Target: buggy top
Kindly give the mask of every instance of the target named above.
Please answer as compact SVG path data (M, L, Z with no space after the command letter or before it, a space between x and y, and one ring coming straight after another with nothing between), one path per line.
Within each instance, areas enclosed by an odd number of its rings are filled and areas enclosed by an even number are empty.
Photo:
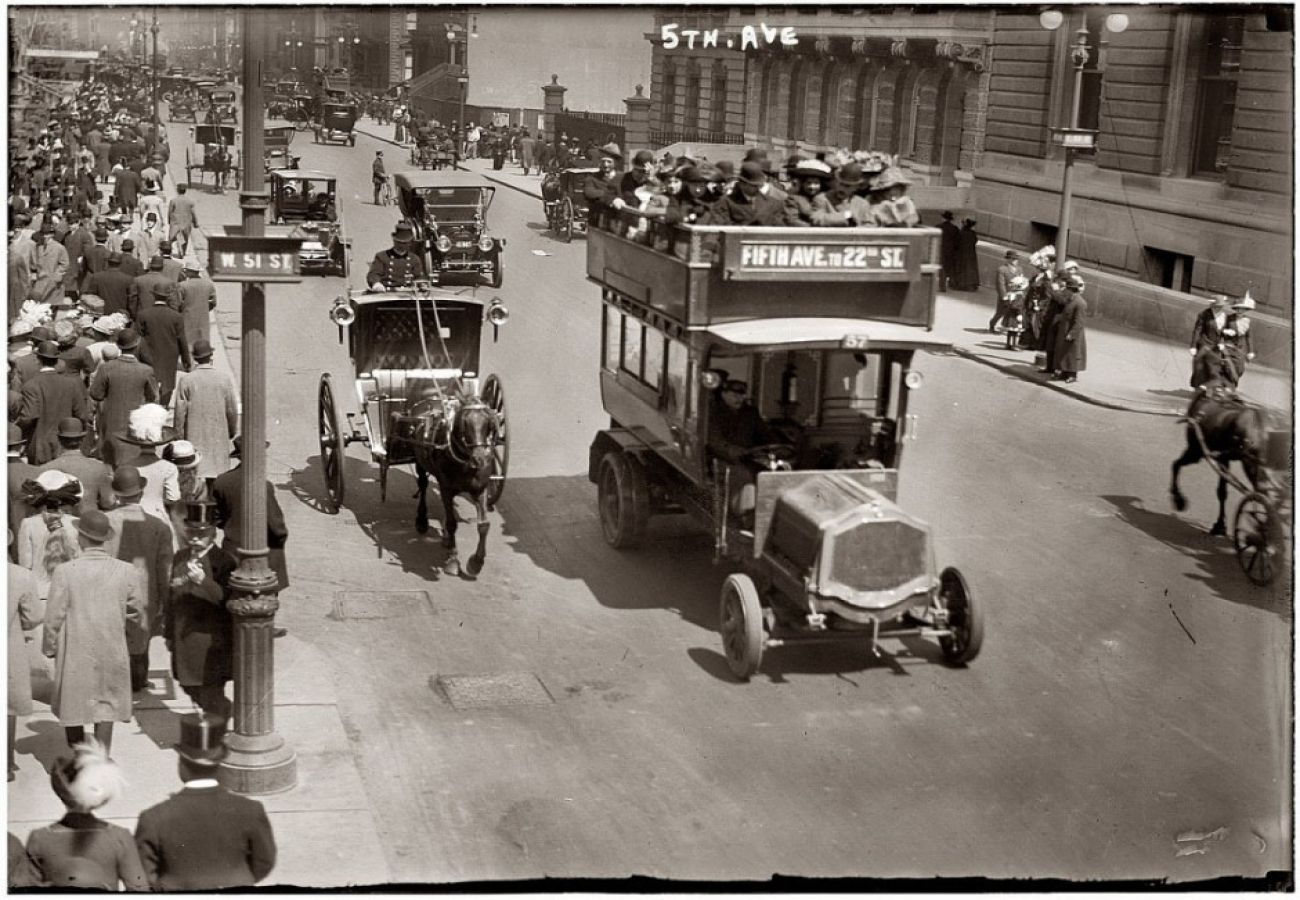
M198 144L222 144L228 146L234 146L237 140L237 131L235 126L227 125L197 124L192 129L194 142Z
M484 220L494 197L496 188L477 179L459 174L431 172L404 172L394 175L394 181L399 193L399 205L407 217L423 220L427 214L433 216L437 222L447 224L465 224Z
M351 291L347 300L355 313L355 319L348 328L349 351L357 379L370 379L391 389L410 379L450 379L478 377L480 341L486 306L470 292L430 287L426 289L379 292ZM420 335L421 323L424 331L423 344Z

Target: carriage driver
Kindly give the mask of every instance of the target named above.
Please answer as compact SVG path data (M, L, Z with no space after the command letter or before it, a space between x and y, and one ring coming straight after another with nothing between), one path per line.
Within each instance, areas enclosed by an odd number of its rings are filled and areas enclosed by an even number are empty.
M367 283L371 291L384 291L411 285L415 281L427 278L422 257L411 251L414 234L409 222L402 221L398 223L392 235L393 246L376 254L367 273Z
M755 504L756 463L746 455L754 448L772 442L768 426L754 405L747 400L747 384L741 380L732 378L724 381L717 390L710 408L707 450L725 465L730 474L731 510L738 515L752 514Z

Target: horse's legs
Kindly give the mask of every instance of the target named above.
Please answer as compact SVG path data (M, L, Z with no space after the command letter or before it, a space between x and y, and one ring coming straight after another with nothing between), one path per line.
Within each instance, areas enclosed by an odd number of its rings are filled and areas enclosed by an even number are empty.
M442 540L442 546L450 551L448 558L444 565L444 571L449 575L460 575L460 566L456 546L457 517L454 504L455 492L452 485L439 476L438 483L439 491L442 499L444 512L444 532Z
M1184 452L1172 465L1172 474L1170 488L1170 494L1175 509L1181 512L1187 508L1187 500L1179 488L1178 483L1179 472L1182 467L1194 464L1202 458L1201 448L1189 425L1187 434L1188 444Z
M485 491L474 497L474 501L477 514L477 524L478 542L476 551L467 563L467 571L472 576L476 576L481 570L485 560L487 538L490 531L490 524L487 518L485 495Z
M1212 535L1218 536L1226 534L1225 511L1228 489L1227 479L1221 476L1219 476L1216 493L1219 503L1219 513L1218 518L1212 527L1210 533Z
M417 493L418 498L415 527L417 532L424 535L428 530L428 515L426 495L429 477L427 471L418 461L416 465Z

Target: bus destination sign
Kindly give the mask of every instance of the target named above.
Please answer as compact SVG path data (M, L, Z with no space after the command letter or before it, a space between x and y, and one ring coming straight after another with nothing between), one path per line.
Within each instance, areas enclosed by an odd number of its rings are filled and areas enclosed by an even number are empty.
M907 245L857 244L794 242L758 242L742 241L740 249L740 269L744 272L779 272L802 271L852 272L907 272Z

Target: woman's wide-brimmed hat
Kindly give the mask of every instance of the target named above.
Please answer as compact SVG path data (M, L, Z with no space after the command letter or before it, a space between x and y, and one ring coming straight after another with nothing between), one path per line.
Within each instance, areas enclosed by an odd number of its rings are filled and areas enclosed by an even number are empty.
M190 469L196 467L202 459L202 455L198 452L191 442L184 440L176 440L169 444L164 450L162 458L173 463L179 469Z

